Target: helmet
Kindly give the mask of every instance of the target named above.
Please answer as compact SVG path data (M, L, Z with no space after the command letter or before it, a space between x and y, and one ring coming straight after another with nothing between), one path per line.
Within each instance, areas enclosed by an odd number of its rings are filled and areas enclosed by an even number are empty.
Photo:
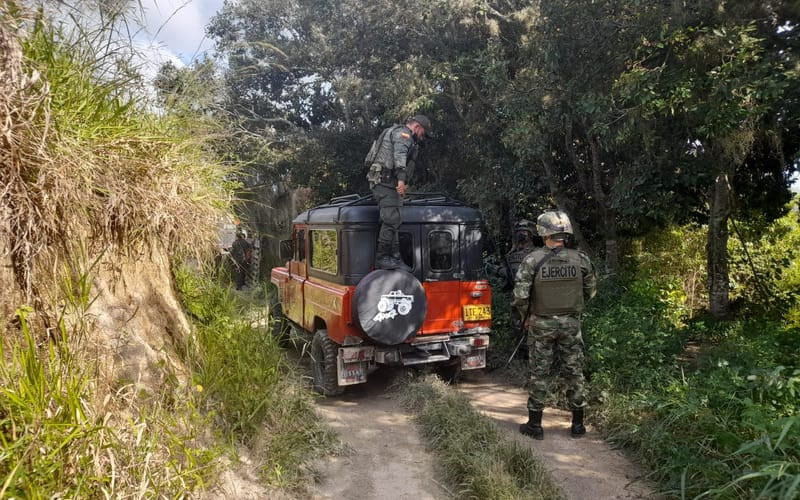
M568 234L572 234L572 227L569 218L565 212L561 211L547 211L540 215L537 220L537 231L539 235L543 237L548 236Z
M514 232L523 231L529 231L533 237L536 232L534 223L532 221L525 219L520 219L514 226Z

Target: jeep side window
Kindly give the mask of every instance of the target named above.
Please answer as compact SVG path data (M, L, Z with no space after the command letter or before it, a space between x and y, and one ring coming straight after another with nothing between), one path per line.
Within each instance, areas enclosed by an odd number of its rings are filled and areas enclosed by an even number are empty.
M400 249L401 258L405 264L414 269L414 255L413 238L411 232L402 231L398 233Z
M444 231L431 231L428 236L429 244L430 267L432 271L446 271L452 269L452 236L450 232Z
M295 260L299 261L301 262L305 260L305 230L300 230L296 232L295 251Z
M311 268L335 275L338 271L338 239L336 230L310 230L311 240L311 246L310 250L311 256Z

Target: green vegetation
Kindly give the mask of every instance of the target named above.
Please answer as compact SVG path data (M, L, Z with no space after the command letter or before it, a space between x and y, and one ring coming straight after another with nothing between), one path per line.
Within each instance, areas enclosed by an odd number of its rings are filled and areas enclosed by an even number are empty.
M528 499L556 499L564 497L563 492L554 483L542 464L537 461L529 447L520 445L512 440L490 420L474 411L466 397L452 390L437 378L431 376L407 384L402 390L401 397L405 405L416 413L415 419L432 452L436 455L442 471L449 484L456 485L457 491L452 492L457 498Z
M793 314L800 303L800 291L796 279L797 247L786 246L799 236L796 210L773 224L751 232L761 238L752 244L732 239L731 250L748 245L753 261L734 266L731 273L748 285L733 290L735 308L749 314L723 323L702 315L692 315L691 296L705 289L685 278L699 269L692 248L702 244L702 227L660 232L636 242L634 258L627 267L633 271L623 281L625 287L606 282L585 317L584 332L588 352L594 416L604 433L613 441L634 450L669 496L688 498L796 498L800 485L800 330ZM759 287L768 289L768 302ZM700 272L699 283L706 281Z
M215 481L223 458L246 445L259 456L264 482L284 488L298 488L306 478L301 463L310 455L331 446L332 438L314 420L310 395L295 382L295 376L270 335L269 325L219 285L183 270L177 273L189 309L198 322L186 345L173 345L183 332L153 330L108 338L100 324L118 319L107 317L109 288L125 288L136 308L118 329L127 331L131 319L148 315L143 309L155 306L162 315L181 314L152 291L160 287L169 296L170 275L120 276L123 269L189 255L201 261L217 248L219 222L230 209L232 172L213 155L219 123L187 113L154 113L143 96L140 75L128 65L133 51L116 30L118 18L90 28L50 22L43 11L32 14L13 1L0 1L0 191L0 256L3 262L0 329L0 497L33 498L116 498L187 495L201 491ZM133 365L132 372L155 382L125 379L116 370L125 362ZM149 348L162 349L157 358L116 359ZM134 296L141 280L147 280L145 297ZM133 344L136 349L118 351L117 341ZM17 315L6 320L9 306ZM152 333L156 346L147 343Z
M136 384L123 384L102 401L98 401L98 360L87 355L86 338L76 333L86 327L86 319L69 329L65 318L59 319L57 331L48 333L31 331L29 318L37 312L24 305L16 311L20 335L4 330L0 351L4 363L0 364L0 477L2 481L0 497L34 498L69 497L74 498L119 497L150 492L179 492L201 488L216 474L216 459L224 451L202 432L208 425L208 419L197 411L197 394L171 377L159 394L137 394ZM88 303L84 300L79 304L85 308Z
M264 293L257 295L250 304L239 297L227 286L188 268L182 267L175 272L184 303L198 330L188 347L190 366L194 371L193 384L203 392L203 410L209 412L218 428L222 430L226 439L251 448L263 463L261 473L266 483L283 488L298 489L308 478L304 464L310 458L332 449L338 443L333 434L320 424L314 414L312 395L308 389L300 386L298 376L280 348L264 307L258 305L266 303Z

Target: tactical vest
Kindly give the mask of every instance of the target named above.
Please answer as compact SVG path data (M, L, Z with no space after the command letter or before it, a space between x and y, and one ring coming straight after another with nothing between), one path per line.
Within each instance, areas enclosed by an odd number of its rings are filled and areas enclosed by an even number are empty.
M395 125L385 129L382 133L373 143L365 159L365 164L368 169L367 179L371 186L378 184L393 186L397 183L392 181L394 166L392 135L396 128L405 126L403 125Z
M516 274L522 262L529 253L535 249L531 247L528 248L513 250L506 255L506 259L509 270L509 277L512 282L516 281L515 280Z
M394 133L399 129L406 129L406 125L395 125L384 130L380 136L374 141L370 150L365 158L365 164L368 168L367 179L371 187L377 184L382 184L391 187L396 186L398 178L395 169L394 145L393 140ZM418 152L418 147L416 141L413 141L409 150L405 167L406 179L408 183L413 176L413 173Z
M583 276L579 251L564 248L560 250L542 265L534 279L535 300L533 310L534 314L544 316L581 313L584 307L583 292Z

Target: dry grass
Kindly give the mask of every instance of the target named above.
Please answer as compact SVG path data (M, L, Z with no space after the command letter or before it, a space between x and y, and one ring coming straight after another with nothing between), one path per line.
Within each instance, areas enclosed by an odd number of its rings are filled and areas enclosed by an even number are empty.
M78 42L68 46L62 43L64 34L19 14L11 1L1 0L0 5L0 166L0 237L7 247L2 250L12 259L16 281L29 298L37 296L37 271L48 274L70 255L76 237L85 240L90 255L108 249L131 256L157 240L173 252L210 250L217 237L217 223L227 204L219 166L206 159L203 134L145 111L125 94L127 76L108 67L113 57L97 59L95 52Z

